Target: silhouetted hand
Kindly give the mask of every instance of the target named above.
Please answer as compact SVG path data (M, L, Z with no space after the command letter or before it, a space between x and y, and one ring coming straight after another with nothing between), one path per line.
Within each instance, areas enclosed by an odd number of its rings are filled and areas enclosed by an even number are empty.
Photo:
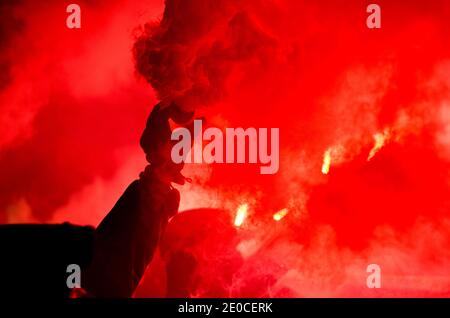
M169 118L178 124L183 124L191 120L194 114L181 111L173 102L172 104L164 108L159 104L154 107L147 121L146 127L139 143L146 154L146 159L151 165L153 171L161 181L169 183L174 182L180 184L185 184L185 178L181 173L184 163L177 164L172 161L171 156L171 150L174 144L170 137L172 133L169 122Z

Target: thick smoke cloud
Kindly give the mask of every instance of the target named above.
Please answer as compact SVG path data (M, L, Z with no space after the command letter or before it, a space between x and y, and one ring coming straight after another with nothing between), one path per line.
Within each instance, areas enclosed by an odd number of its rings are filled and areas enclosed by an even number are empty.
M53 0L44 2L26 1L2 1L0 21L0 66L2 70L0 91L0 222L55 221L82 221L89 224L96 224L109 209L129 182L136 178L146 163L138 143L149 110L156 101L152 92L144 82L136 79L132 56L133 35L139 23L160 17L164 5L160 0L137 5L121 1L80 1L82 24L81 30L71 30L66 27L66 2ZM74 203L83 191L91 192L89 201ZM98 192L112 193L105 198ZM126 180L122 175L125 171L129 173ZM70 211L63 206L70 203ZM56 214L56 210L70 212ZM78 217L91 214L92 218ZM104 186L100 192L99 184Z
M382 30L368 30L365 24L367 3L363 1L323 1L319 4L303 1L166 1L166 8L160 24L148 24L134 46L137 70L153 87L161 100L169 102L174 100L183 108L196 110L213 127L280 127L280 172L274 176L261 176L257 169L237 165L187 166L184 173L195 180L183 188L182 208L207 207L227 208L231 220L239 203L248 203L251 208L247 223L238 235L240 243L235 246L244 259L244 263L231 279L213 268L210 258L221 259L206 253L218 249L212 242L189 247L199 262L195 273L199 287L191 295L278 296L350 296L447 295L450 288L448 246L449 177L448 144L448 62L450 58L448 31L449 6L444 0L428 4L421 1L378 1L382 9ZM385 289L372 292L365 287L366 266L372 262L380 265L386 272ZM272 214L286 206L290 211L274 234ZM328 149L331 157L330 172L326 176L321 173L324 154ZM223 293L206 288L222 280ZM433 241L438 236L433 249L427 251L425 247ZM143 291L155 293L154 289L144 284Z

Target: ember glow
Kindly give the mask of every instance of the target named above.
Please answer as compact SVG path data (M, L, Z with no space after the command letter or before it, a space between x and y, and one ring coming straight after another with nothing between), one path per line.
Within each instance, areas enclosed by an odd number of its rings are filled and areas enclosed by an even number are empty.
M322 173L326 175L327 174L329 173L331 161L331 150L329 149L327 150L326 150L324 154L323 159L322 170L321 168Z
M382 147L383 147L390 137L390 133L388 129L386 129L382 132L384 133L378 133L374 134L373 138L374 140L374 145L372 149L371 149L368 157L367 160L370 161Z
M236 227L240 227L244 222L247 216L248 210L248 204L243 204L239 206L236 212L235 221L234 219L234 224Z
M273 219L276 221L280 221L282 219L288 214L289 210L286 208L284 208L273 215Z

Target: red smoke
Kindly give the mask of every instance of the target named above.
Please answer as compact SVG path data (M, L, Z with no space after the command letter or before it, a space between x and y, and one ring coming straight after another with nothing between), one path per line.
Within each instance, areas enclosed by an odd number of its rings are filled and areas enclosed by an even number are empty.
M0 64L7 75L2 82L0 94L0 177L0 220L4 222L47 221L68 219L75 222L96 224L111 207L128 183L138 176L145 163L138 142L148 114L155 101L151 91L144 81L138 81L135 75L131 49L134 41L134 33L139 24L158 17L163 9L163 2L128 4L124 1L80 1L82 26L79 31L66 28L66 3L59 1L47 1L43 4L31 1L1 3L1 40Z
M382 30L370 30L365 26L367 1L288 1L168 0L161 21L155 19L163 10L162 4L80 3L85 13L81 31L67 30L64 25L64 6L54 2L44 7L29 3L9 8L18 20L6 21L8 35L2 43L2 67L7 67L10 76L1 82L1 171L0 208L5 221L18 219L22 211L29 211L34 219L96 223L145 164L137 145L150 105L156 101L149 87L134 76L132 46L137 70L154 87L157 99L167 102L174 100L187 109L196 109L198 116L205 116L208 125L220 127L280 127L280 171L274 176L260 176L258 167L250 165L185 166L184 174L194 181L182 187L182 209L208 207L224 209L218 218L212 213L193 213L174 219L162 248L162 259L167 260L174 250L193 256L192 277L191 296L449 296L450 290L449 162L450 158L450 64L449 29L450 7L447 1L376 1L382 7ZM161 280L162 263L157 256L137 295L162 296L167 288ZM382 268L382 289L374 290L366 288L366 267L373 262ZM238 230L232 225L236 207L247 202L250 214ZM367 160L375 143L374 135L385 133L388 137L371 159ZM321 172L325 151L330 150L331 163L328 175ZM133 29L146 21L150 22L135 43ZM286 207L290 212L277 223L271 215Z

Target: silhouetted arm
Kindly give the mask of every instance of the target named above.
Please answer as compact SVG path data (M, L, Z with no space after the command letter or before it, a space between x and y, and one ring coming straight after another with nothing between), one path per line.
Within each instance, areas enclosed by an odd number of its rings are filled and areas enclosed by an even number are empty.
M144 273L147 266L151 260L162 232L167 222L169 216L173 215L178 211L179 193L168 184L163 183L149 166L139 180L134 181L127 189L110 212L96 229L95 234L94 258L92 264L84 275L85 279L83 287L91 294L97 297L131 297Z

